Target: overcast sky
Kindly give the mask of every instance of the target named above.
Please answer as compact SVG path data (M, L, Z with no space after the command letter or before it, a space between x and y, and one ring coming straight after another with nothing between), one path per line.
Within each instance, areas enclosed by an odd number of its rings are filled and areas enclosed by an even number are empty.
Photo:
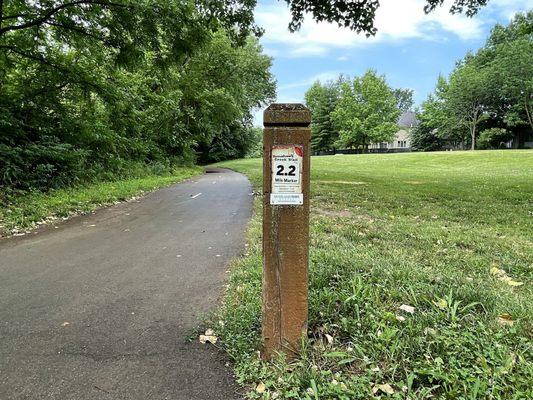
M489 0L489 4L474 18L448 14L449 2L429 15L423 13L424 0L382 0L376 18L377 36L370 38L327 23L316 24L309 16L298 33L290 33L287 28L291 16L284 1L270 0L260 0L255 12L256 23L266 30L261 40L265 52L273 57L273 71L278 83L278 102L303 102L304 93L315 80L328 81L341 73L349 76L360 75L370 68L386 75L388 81L393 87L412 88L416 104L420 104L433 89L439 74L448 74L453 68L455 62L466 54L468 50L475 50L482 46L491 29L497 22L507 24L514 14L532 7L533 0ZM262 110L256 112L256 124L262 125Z

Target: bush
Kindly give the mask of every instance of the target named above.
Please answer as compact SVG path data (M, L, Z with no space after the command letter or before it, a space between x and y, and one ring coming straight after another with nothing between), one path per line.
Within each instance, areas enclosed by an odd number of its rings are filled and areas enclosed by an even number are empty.
M75 148L69 144L59 143L55 140L50 138L44 138L42 142L32 143L21 146L9 146L0 142L0 158L2 162L0 166L0 187L28 190L33 189L46 190L72 184L79 179L79 176L83 173L85 161L89 153L88 151Z
M513 137L512 133L503 128L490 128L482 131L478 139L477 143L477 147L481 149L491 149L506 148L506 143L512 139Z

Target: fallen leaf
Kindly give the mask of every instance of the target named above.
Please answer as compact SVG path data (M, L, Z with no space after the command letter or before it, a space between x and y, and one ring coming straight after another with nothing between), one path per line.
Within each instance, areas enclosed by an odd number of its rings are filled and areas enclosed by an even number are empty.
M448 305L447 301L444 299L439 298L439 299L436 303L435 301L433 302L438 308L442 309L446 309Z
M508 276L506 271L493 266L490 270L491 275L495 276L500 280L510 286L515 287L521 286L525 283L517 281L516 281L509 276Z
M327 340L328 344L332 344L333 342L333 337L331 335L327 334L325 334L325 336Z
M379 385L379 389L383 392L387 394L394 394L395 392L393 388L387 383L385 384L383 384Z
M204 335L200 335L199 337L199 341L203 344L206 344L204 343L209 342L215 345L218 339L213 330L211 329L207 329Z
M216 336L212 336L200 335L199 338L200 343L204 344L207 342L209 342L213 344L216 344L217 340L218 340Z
M504 279L503 281L509 285L514 287L521 286L525 283L517 281L516 281L510 278L508 279Z
M424 329L424 334L427 335L435 335L437 333L435 329L427 327L427 328Z
M507 275L506 271L498 268L496 267L492 267L490 270L491 275L497 276L499 277L503 277Z
M255 390L256 390L256 392L261 394L265 392L266 388L266 385L262 382L260 382L257 386Z
M511 316L512 315L506 314L502 314L497 317L497 321L502 325L514 326L514 321Z
M399 308L399 309L408 313L413 314L415 312L415 308L412 306L404 304L402 304Z

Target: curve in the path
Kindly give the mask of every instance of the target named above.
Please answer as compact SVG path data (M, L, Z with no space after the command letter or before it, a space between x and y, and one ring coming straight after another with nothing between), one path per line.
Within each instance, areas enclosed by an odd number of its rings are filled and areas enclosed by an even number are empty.
M140 199L101 210L90 216L77 217L55 228L49 227L27 237L0 240L0 399L129 399L170 399L197 400L238 398L230 367L212 345L200 345L197 339L188 340L198 323L198 317L212 310L220 296L228 262L243 250L245 227L251 213L251 188L245 176L226 170L217 170L150 194Z

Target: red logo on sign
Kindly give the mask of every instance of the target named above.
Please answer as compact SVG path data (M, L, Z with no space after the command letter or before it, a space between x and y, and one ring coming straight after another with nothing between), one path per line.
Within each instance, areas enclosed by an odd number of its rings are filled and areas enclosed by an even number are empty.
M295 146L295 151L298 156L303 157L303 150L301 146Z

